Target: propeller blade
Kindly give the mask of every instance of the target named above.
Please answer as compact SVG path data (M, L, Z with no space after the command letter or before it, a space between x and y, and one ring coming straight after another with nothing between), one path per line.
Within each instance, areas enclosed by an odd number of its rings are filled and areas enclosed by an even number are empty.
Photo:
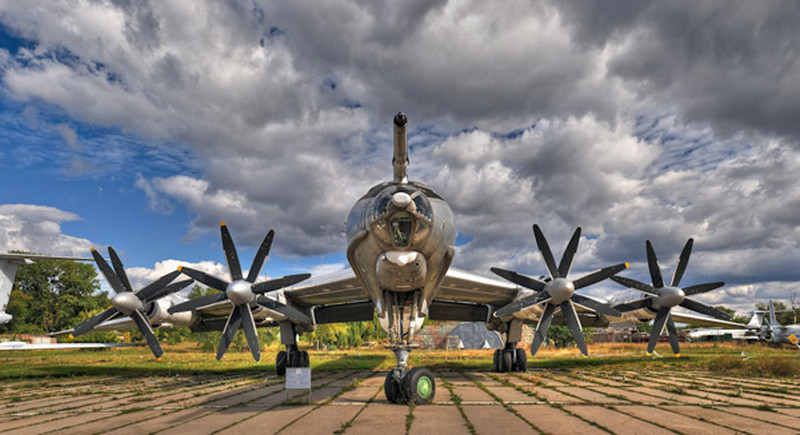
M516 301L512 302L494 312L494 317L501 317L513 314L526 309L530 307L550 300L551 297L549 293L545 292L539 292L539 293L525 297Z
M213 276L209 275L204 272L193 269L186 267L179 266L178 270L199 282L206 285L210 287L221 291L225 291L230 283L224 281L220 279Z
M73 331L72 336L75 337L82 335L92 330L99 324L114 317L118 312L115 307L110 307L104 311L93 316L85 320L76 326Z
M718 288L723 286L725 282L715 282L711 283L701 284L691 286L683 289L685 295L688 296L704 293Z
M151 296L164 288L168 284L181 274L181 271L176 270L163 276L141 289L136 293L137 297L144 302L147 302L153 299Z
M582 328L573 304L569 300L564 302L560 305L562 314L563 314L566 323L577 345L583 354L588 356L588 350Z
M650 294L657 296L659 295L658 291L650 285L636 280L624 277L618 276L611 276L610 279L624 286L631 288Z
M187 301L173 306L168 309L168 313L173 314L178 312L189 311L193 310L219 302L227 300L227 296L226 293L217 293L193 299Z
M677 330L670 314L668 317L666 325L668 333L668 337L673 353L676 357L680 357L680 352L678 335Z
M233 240L227 227L224 221L220 225L223 247L231 277L233 281L242 280L242 272L238 257Z
M138 309L132 312L131 316L136 323L138 328L145 338L148 345L156 358L160 359L163 354L163 352L153 331L148 319Z
M547 302L541 318L539 320L535 333L533 342L531 346L531 358L535 355L543 341L545 341L553 316L556 306Z
M595 312L603 314L614 317L622 317L622 313L606 304L589 298L578 294L572 294L571 300L575 303L584 307L594 310ZM563 312L563 306L562 309Z
M688 263L692 248L693 244L693 239L689 238L681 253L679 257L678 263L674 272L670 285L674 287L678 287L681 279L684 273Z
M720 319L725 320L729 320L731 316L728 314L710 306L701 303L690 299L685 299L679 304L683 307L699 313L708 315Z
M648 261L648 265L651 277L652 283L654 287L659 288L664 287L664 283L663 280L655 253L651 243L648 239L646 242L646 248Z
M114 270L120 281L127 291L132 292L134 291L130 281L127 275L123 265L119 257L114 249L109 245L108 250L109 254Z
M269 253L274 235L274 230L271 229L262 242L253 261L246 280L249 282L254 283L258 276Z
M261 294L290 286L309 278L312 274L305 273L303 274L289 275L279 278L255 284L251 286L251 291L255 294Z
M549 273L552 279L562 277L560 274L555 262L553 255L547 242L539 226L534 223L533 229L537 245L542 255Z
M215 359L220 360L223 356L233 339L237 330L239 329L242 323L242 319L240 315L240 311L235 307L233 307L225 326L223 332Z
M494 273L516 284L539 292L544 290L546 284L542 281L519 274L515 272L493 267L490 270Z
M561 277L567 277L571 268L573 262L574 256L577 250L578 244L580 240L581 231L581 227L577 227L561 259L559 266L559 273Z
M109 283L114 291L118 294L128 291L124 286L117 275L114 272L103 257L92 247L91 253L98 267Z
M191 279L187 279L173 283L165 287L160 291L154 293L148 298L148 302L156 300L168 295L176 292L186 287L195 281Z
M669 316L670 308L668 307L663 307L658 310L655 318L651 332L647 348L647 353L652 353L655 347L658 342L666 321Z
M260 346L252 313L248 304L244 304L237 307L240 313L240 317L242 318L242 327L244 331L248 346L255 361L260 361L261 354L260 351Z
M294 308L269 298L260 295L256 300L258 304L259 304L270 310L278 313L286 317L294 323L307 324L312 324L311 318L300 311Z
M639 309L648 307L651 298L645 298L621 304L616 305L613 307L614 309L624 313L632 311Z
M622 263L612 266L610 266L584 276L572 282L576 290L583 288L601 281L629 267L629 263Z

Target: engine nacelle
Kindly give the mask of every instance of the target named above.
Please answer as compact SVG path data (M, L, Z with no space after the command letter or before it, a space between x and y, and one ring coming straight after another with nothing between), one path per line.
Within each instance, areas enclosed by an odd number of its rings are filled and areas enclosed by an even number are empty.
M167 311L171 306L176 304L171 299L163 298L152 302L147 314L152 325L157 327L162 324L167 324L178 327L189 327L194 323L199 320L197 314L191 311L179 312L171 314Z

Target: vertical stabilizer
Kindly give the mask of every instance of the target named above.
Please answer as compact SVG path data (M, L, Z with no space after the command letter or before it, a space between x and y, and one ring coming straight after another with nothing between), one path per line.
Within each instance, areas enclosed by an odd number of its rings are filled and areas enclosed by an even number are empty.
M19 265L18 261L4 259L0 259L0 324L4 324L10 322L13 316L5 312L7 306L17 270Z
M407 129L407 117L400 111L394 118L393 122L394 126L394 152L393 157L394 183L408 183L408 178L407 172L409 163L408 156Z
M769 316L770 326L780 326L776 318L775 313L773 302L770 299L769 304Z

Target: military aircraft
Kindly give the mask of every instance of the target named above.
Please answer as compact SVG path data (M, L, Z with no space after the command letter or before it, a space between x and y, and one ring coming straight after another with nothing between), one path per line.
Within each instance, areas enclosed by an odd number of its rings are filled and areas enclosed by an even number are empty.
M781 325L777 320L773 303L770 299L769 303L768 316L769 323L762 322L758 330L758 337L760 341L776 345L787 344L800 348L800 324L788 325Z
M524 349L518 349L524 323L538 322L536 337L531 350L534 354L542 342L551 323L566 322L583 352L587 353L580 323L588 321L598 325L608 324L609 319L623 320L623 313L598 300L574 292L612 276L628 267L627 262L607 267L573 280L568 278L580 237L580 227L575 231L558 266L539 225L533 225L534 236L550 277L538 279L497 268L492 269L511 283L452 268L456 234L453 213L446 201L425 184L408 179L407 117L399 112L394 118L393 179L371 187L352 207L346 222L347 256L351 269L328 275L309 278L308 274L291 275L259 283L258 277L270 250L274 234L271 229L258 250L245 278L231 233L224 221L220 226L223 249L230 277L217 277L189 267L179 268L180 272L220 292L189 300L176 293L155 301L151 293L164 294L159 290L133 292L129 286L113 283L125 270L115 265L116 273L98 261L98 265L119 296L125 295L125 304L115 305L116 313L148 314L151 325L189 326L194 331L223 330L222 338L216 357L221 359L238 329L242 328L255 361L261 360L256 327L278 326L284 349L276 356L276 371L281 375L290 367L308 367L309 353L298 348L298 335L326 323L370 321L375 314L387 333L397 364L385 377L386 398L393 403L427 403L435 397L434 373L423 367L408 368L408 357L414 346L414 337L427 317L432 320L484 322L489 329L505 334L505 347L495 351L493 369L498 372L527 370L527 357ZM79 329L91 330L116 329L126 318L107 321L111 314L103 312Z

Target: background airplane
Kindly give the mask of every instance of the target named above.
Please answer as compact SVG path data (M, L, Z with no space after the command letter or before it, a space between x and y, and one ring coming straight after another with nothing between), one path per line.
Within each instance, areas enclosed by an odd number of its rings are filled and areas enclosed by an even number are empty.
M761 341L774 344L790 344L800 349L800 324L782 325L777 320L773 303L770 299L768 313L768 323L762 323L758 331L758 336Z

